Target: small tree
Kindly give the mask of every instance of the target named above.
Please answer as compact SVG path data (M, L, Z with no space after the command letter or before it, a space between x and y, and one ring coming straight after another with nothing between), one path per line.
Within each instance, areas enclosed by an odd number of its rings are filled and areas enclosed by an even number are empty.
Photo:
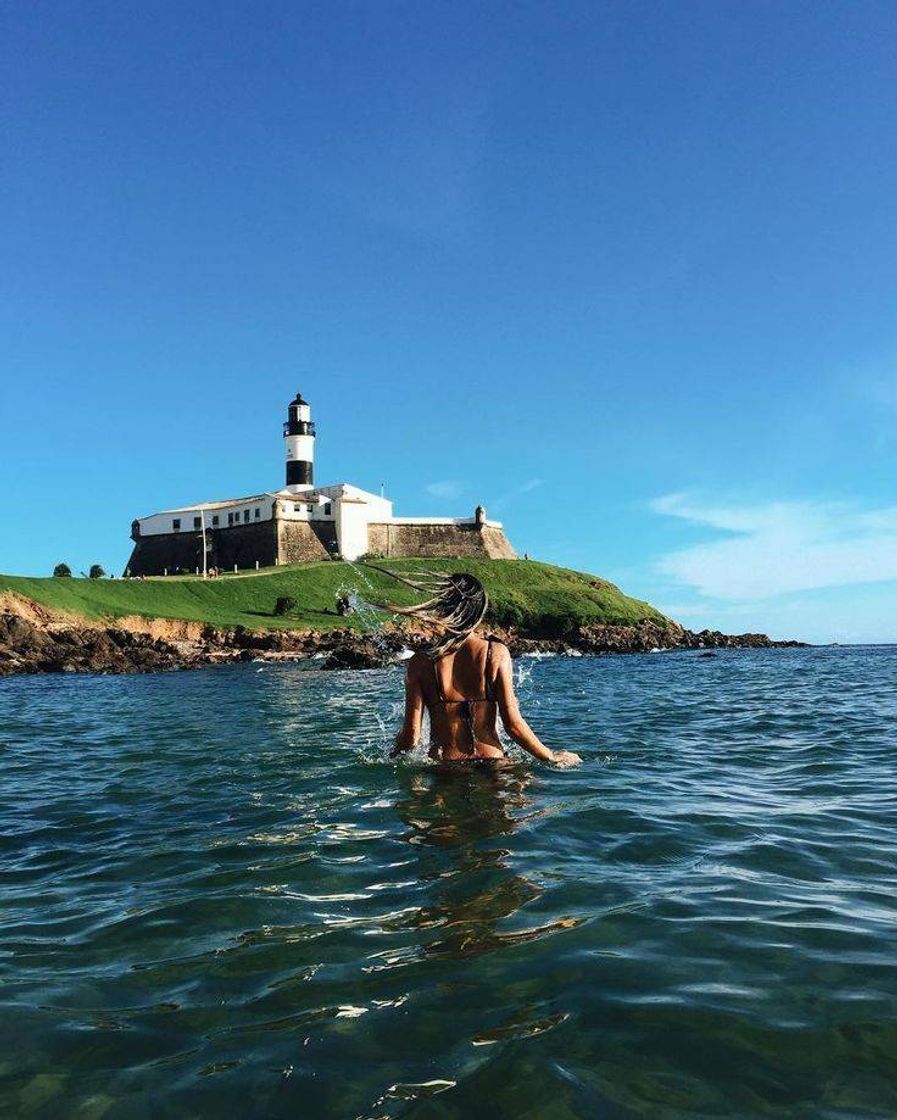
M277 597L274 610L274 614L278 616L284 616L289 614L296 610L297 606L297 600L290 596Z
M94 563L89 570L89 579L94 580L104 578L106 574L104 569L100 564Z
M70 578L72 575L71 567L63 562L56 565L53 570L53 576L59 578L65 577Z

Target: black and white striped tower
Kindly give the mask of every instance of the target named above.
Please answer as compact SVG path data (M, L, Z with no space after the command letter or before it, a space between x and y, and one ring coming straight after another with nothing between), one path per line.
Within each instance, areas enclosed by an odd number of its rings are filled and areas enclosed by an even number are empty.
M298 392L296 398L288 405L288 419L283 429L286 457L286 488L292 492L297 493L313 489L315 427L310 418L310 407Z

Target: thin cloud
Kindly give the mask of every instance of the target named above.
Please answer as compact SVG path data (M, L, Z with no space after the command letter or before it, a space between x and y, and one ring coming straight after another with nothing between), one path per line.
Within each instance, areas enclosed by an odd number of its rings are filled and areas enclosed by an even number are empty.
M816 502L780 502L755 505L706 503L680 492L655 499L650 505L656 512L727 534L723 537L669 553L656 563L658 572L712 599L749 601L823 588L897 580L897 506L868 510L845 504Z
M459 497L463 490L462 484L455 480L443 480L430 483L426 485L425 490L431 495L441 499L454 499Z
M543 485L544 480L539 478L532 478L500 496L489 503L491 509L499 511L516 498L531 492Z

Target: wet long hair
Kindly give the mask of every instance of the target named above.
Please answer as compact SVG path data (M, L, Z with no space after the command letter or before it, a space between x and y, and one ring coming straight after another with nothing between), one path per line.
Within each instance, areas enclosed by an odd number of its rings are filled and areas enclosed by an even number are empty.
M420 650L434 660L455 652L480 623L485 615L489 604L487 593L479 580L469 573L447 573L435 571L409 571L401 574L368 562L367 566L429 596L425 601L411 607L405 607L393 604L374 604L381 609L413 619L434 627L442 633L441 637L422 646Z

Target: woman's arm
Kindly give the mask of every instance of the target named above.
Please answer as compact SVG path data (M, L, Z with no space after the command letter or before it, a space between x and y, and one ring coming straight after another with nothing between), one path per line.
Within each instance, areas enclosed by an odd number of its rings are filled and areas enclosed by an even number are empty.
M405 712L403 726L396 736L394 748L391 753L393 757L400 753L408 751L417 746L420 737L423 709L423 696L415 664L413 658L408 665L405 682Z
M505 646L499 644L498 670L495 685L495 695L502 722L509 736L520 746L537 759L561 765L575 765L582 761L580 756L570 751L553 751L546 747L530 727L521 713L513 684L512 664L510 654Z

